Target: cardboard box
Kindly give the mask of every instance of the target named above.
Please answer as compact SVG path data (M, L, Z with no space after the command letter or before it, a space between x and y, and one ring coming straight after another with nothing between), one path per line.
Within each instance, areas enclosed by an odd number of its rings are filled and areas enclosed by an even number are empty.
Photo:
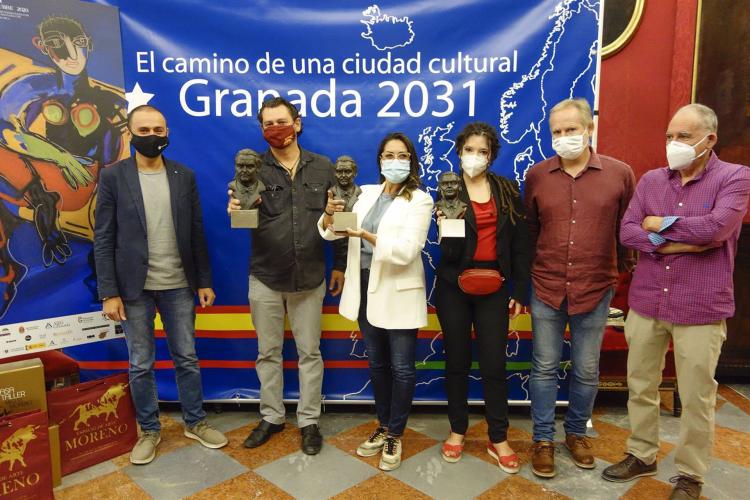
M5 415L34 410L38 409L47 412L47 405L43 364L39 358L0 364L0 415Z
M59 425L52 425L48 427L50 450L50 459L52 474L53 489L61 484L61 469L60 452L59 429Z

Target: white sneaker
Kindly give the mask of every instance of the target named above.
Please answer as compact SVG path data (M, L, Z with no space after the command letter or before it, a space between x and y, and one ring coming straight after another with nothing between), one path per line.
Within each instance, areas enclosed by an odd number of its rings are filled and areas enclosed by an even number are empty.
M134 464L141 465L147 464L154 460L157 446L161 442L160 433L159 431L144 431L139 437L137 442L133 448L130 455L130 462Z
M379 465L380 470L391 471L399 467L401 463L402 448L400 439L389 435L385 440Z
M364 457L373 456L380 452L383 447L384 446L388 430L383 427L378 427L367 440L360 444L356 451L357 455Z

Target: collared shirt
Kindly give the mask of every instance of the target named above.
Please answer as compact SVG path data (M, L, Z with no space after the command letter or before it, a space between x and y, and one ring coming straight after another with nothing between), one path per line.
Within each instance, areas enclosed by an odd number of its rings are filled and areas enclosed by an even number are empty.
M250 260L250 273L271 289L281 292L291 292L309 290L319 286L324 278L325 270L324 240L321 239L316 226L326 204L327 190L335 185L333 165L328 158L300 148L300 160L293 180L287 170L280 165L269 150L264 155L258 175L265 186L260 207L258 228L251 231L252 245ZM345 254L338 250L333 268L340 270L345 269Z
M532 251L532 280L536 295L546 304L557 309L567 297L568 314L578 314L592 311L606 292L618 282L618 268L623 269L629 256L625 248L618 245L617 237L619 224L635 188L635 178L631 168L621 161L592 152L588 164L574 179L563 170L560 158L556 155L531 167L526 176L525 199Z
M680 174L667 168L652 170L642 176L622 223L621 236L623 244L641 252L629 291L629 306L644 316L679 324L708 324L734 316L735 308L733 286L733 273L737 244L750 193L750 169L744 166L723 162L713 152L702 172L683 186ZM655 251L662 243L640 227L645 216L675 217L672 223L658 233L665 240L702 246L722 242L719 247L699 253L661 254Z

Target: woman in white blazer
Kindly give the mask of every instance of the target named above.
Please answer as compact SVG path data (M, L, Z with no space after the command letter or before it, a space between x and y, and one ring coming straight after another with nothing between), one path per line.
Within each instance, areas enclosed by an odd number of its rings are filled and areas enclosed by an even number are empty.
M421 256L431 219L433 199L419 188L420 183L418 158L412 141L403 133L391 133L382 140L377 153L382 184L364 186L352 211L357 214L358 228L349 228L344 235L333 232L333 212L343 210L344 201L334 199L330 191L328 203L318 225L322 237L328 241L349 236L346 274L338 312L347 318L358 321L366 346L379 426L357 449L358 456L370 456L381 453L380 469L393 471L401 462L401 440L410 411L416 378L415 359L417 330L427 325L425 275Z

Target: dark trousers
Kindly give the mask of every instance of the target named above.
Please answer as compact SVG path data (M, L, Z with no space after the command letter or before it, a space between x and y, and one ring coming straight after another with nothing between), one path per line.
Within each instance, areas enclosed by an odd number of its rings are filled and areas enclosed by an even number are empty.
M388 434L397 437L403 436L411 407L414 392L416 377L415 358L417 329L386 329L375 327L368 322L366 314L367 306L367 291L369 279L369 270L361 270L361 300L358 321L365 342L377 414L380 426L388 428Z
M509 294L505 286L493 294L482 296L467 295L457 286L439 278L436 285L435 298L436 311L442 329L446 364L446 375L445 386L447 395L449 420L453 432L464 435L468 427L468 384L472 358L472 324L476 334L479 367L482 381L489 438L494 444L507 440L508 418L506 371L506 349L509 319L508 312Z

